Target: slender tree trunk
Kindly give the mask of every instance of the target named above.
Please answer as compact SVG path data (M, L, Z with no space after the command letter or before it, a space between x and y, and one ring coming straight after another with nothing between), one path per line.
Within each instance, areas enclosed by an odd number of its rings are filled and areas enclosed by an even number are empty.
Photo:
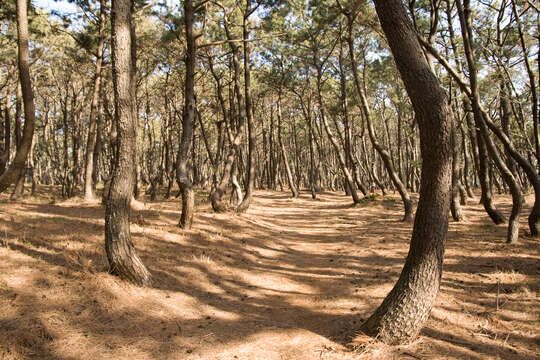
M11 125L9 105L9 98L7 95L5 98L4 118L3 131L4 131L3 136L3 150L0 156L0 176L4 174L8 162L10 157L11 147Z
M337 156L338 161L345 178L346 183L349 188L354 204L356 204L360 202L356 189L353 178L351 174L349 169L347 168L345 159L339 148L339 145L331 130L327 120L325 112L324 107L321 90L321 79L322 75L320 66L317 66L317 92L319 107L320 116L326 132L331 143Z
M195 74L196 52L196 37L193 32L194 14L194 10L192 0L186 0L184 3L184 16L187 48L185 61L186 65L185 90L185 103L184 107L181 139L177 157L176 170L177 178L182 194L182 211L179 226L185 229L189 229L192 227L195 199L191 181L190 181L187 169L188 156L193 135L193 128L195 116L195 97L194 88Z
M452 184L451 207L451 213L454 220L458 222L464 220L463 211L461 207L461 203L459 197L459 156L457 137L455 118L452 125L451 135L452 149Z
M209 64L212 74L216 81L218 98L222 109L225 121L230 120L228 121L229 135L229 139L231 143L231 149L228 154L225 164L221 181L211 195L211 201L213 210L217 212L223 212L227 210L227 206L222 203L221 199L229 184L231 177L231 173L235 159L239 152L240 144L242 136L245 119L245 107L241 91L240 80L240 66L238 56L239 49L233 42L229 42L232 54L232 62L234 73L234 92L237 96L238 108L238 120L236 126L236 133L233 138L231 133L234 126L232 106L234 106L234 99L231 95L231 116L227 115L224 99L222 95L222 87L218 75L214 70L211 63ZM228 20L225 18L224 24L228 41L232 40L232 36L229 30Z
M517 241L519 234L519 222L520 214L524 201L521 188L512 174L500 156L497 148L493 143L490 137L486 124L485 114L482 113L479 96L476 69L476 63L474 57L472 45L472 32L470 0L464 0L462 7L461 0L457 0L456 3L460 20L463 40L465 52L469 69L469 77L470 81L472 106L476 127L486 146L489 154L495 163L503 178L510 189L513 204L508 226L507 243L513 243Z
M135 171L135 158L133 154L136 143L136 120L134 100L132 96L133 81L132 72L131 41L132 43L131 18L132 0L112 0L112 60L115 107L115 118L117 134L116 145L116 157L106 203L105 216L105 247L110 268L110 272L139 285L147 285L151 283L151 275L137 255L132 243L130 233L130 204L133 194Z
M256 168L254 163L254 159L256 150L256 132L253 114L253 110L251 94L250 73L250 66L249 61L250 55L249 42L247 41L249 37L249 23L248 18L252 11L251 8L251 0L246 0L245 14L243 20L243 31L244 67L244 81L245 103L245 107L248 130L248 149L247 170L248 174L247 181L247 191L241 203L236 209L237 212L244 212L248 210L252 199L254 188L254 183L256 175Z
M530 64L527 52L527 47L525 42L519 14L518 13L515 0L511 0L513 15L514 13L514 20L517 26L520 43L523 53L524 61L529 79L530 92L531 96L531 108L533 124L534 143L536 159L540 167L540 145L539 122L539 106L537 90L537 84L534 72Z
M405 186L400 179L394 168L391 157L387 150L382 147L377 141L371 118L370 110L366 95L361 85L358 73L356 59L354 51L354 45L352 36L353 20L351 16L348 16L348 34L349 56L350 56L356 89L361 99L361 108L368 130L370 140L373 146L381 158L390 177L394 185L398 190L404 205L404 214L403 221L412 221L413 204L409 194Z
M84 195L85 200L91 200L95 199L93 179L94 173L94 153L96 145L97 133L97 118L96 113L98 112L101 77L101 73L103 58L103 48L105 40L105 0L100 0L100 9L98 34L97 55L93 85L92 97L91 101L89 117L89 125L85 164L85 172Z
M26 161L32 142L35 124L35 117L34 96L32 88L29 67L28 31L27 8L27 2L24 0L16 0L17 14L18 53L18 60L19 78L21 86L24 105L25 123L21 143L12 162L7 170L0 175L0 193L4 192L14 181L19 178L24 171Z
M375 0L376 10L392 51L396 63L416 113L421 138L422 168L420 198L416 214L409 253L401 274L395 286L372 316L362 326L364 332L388 344L396 344L407 343L416 337L428 318L439 289L448 223L448 211L450 203L450 191L452 167L451 146L451 121L445 93L425 59L415 31L400 0Z
M281 151L289 185L290 190L293 198L297 198L299 194L293 178L292 173L290 167L286 149L282 140L281 132L282 128L282 123L281 100L281 91L279 91L278 99L277 104L278 129L278 141L280 145Z
M16 88L16 101L15 124L14 132L15 134L15 140L16 150L20 149L22 137L22 89L19 81ZM24 186L26 171L26 165L25 167L15 182L14 189L10 197L11 200L18 200L22 199L24 191Z

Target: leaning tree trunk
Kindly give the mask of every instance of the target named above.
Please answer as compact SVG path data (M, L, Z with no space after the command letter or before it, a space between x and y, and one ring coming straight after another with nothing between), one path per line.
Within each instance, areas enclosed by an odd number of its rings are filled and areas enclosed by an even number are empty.
M481 109L477 77L476 62L474 58L472 43L472 32L470 0L463 0L463 7L460 0L456 1L460 20L464 47L469 70L470 88L473 113L476 126L480 135L484 141L490 156L493 160L504 180L510 189L512 197L512 210L509 219L507 238L508 243L517 242L519 234L519 220L522 207L524 201L521 188L513 175L505 163L500 157L498 149L492 141L486 125L486 121L485 116Z
M349 54L351 61L355 85L358 93L361 99L361 109L367 124L369 137L373 146L383 161L383 163L394 185L399 192L404 205L404 216L402 220L407 222L412 220L413 204L405 185L404 185L396 172L391 158L389 152L377 141L371 119L371 115L368 101L365 92L361 86L357 68L357 64L354 50L354 46L352 34L353 22L351 15L348 15L348 38Z
M505 220L503 216L494 205L491 190L489 184L489 157L485 141L478 128L475 130L471 131L471 136L474 136L478 149L478 166L477 170L479 183L481 188L481 197L480 201L484 207L485 211L495 224L502 224ZM465 110L469 128L476 128L470 118L470 114L471 110L469 101L465 101Z
M117 132L116 147L117 145L116 157L106 204L105 215L105 247L110 267L110 272L136 284L145 285L151 283L151 275L137 255L132 243L130 235L130 202L132 198L135 176L135 159L133 154L136 143L136 128L135 105L132 96L132 83L131 71L133 66L131 56L131 16L132 0L112 0L112 62L115 105L115 119Z
M185 23L187 50L186 54L185 101L185 106L183 116L183 122L180 146L178 152L176 166L177 179L182 193L182 214L178 225L185 229L190 229L193 221L194 205L195 198L191 182L188 175L187 168L188 155L193 135L193 127L195 116L195 97L194 90L195 72L196 50L196 38L193 32L194 12L192 0L186 0L184 3Z
M409 253L400 277L394 287L376 311L362 326L364 332L388 344L396 344L407 343L416 337L428 318L439 289L448 223L449 200L452 167L451 144L451 122L445 93L424 57L414 29L400 0L375 0L377 14L387 38L397 66L407 90L417 117L421 142L422 165L420 197L416 214Z
M18 55L19 78L21 86L24 105L25 123L22 137L20 145L12 162L8 169L0 176L0 193L4 192L10 185L20 177L23 172L29 151L31 147L35 124L35 117L34 96L31 83L29 64L28 31L27 8L27 2L24 0L17 0L16 4L17 10Z
M231 110L231 116L228 117L222 92L222 87L217 73L215 72L210 58L209 67L216 82L218 99L222 110L225 123L229 122L229 139L231 143L231 148L227 156L221 180L214 191L210 195L213 210L217 212L222 212L227 211L228 207L223 203L221 199L229 184L231 177L231 173L235 159L238 154L246 115L244 102L240 84L239 48L232 41L232 35L229 30L228 20L224 17L224 25L232 56L232 62L234 73L234 93L236 94L238 105L238 120L236 126L236 134L232 136L234 111ZM231 101L231 106L233 105L233 101Z
M333 148L335 152L341 169L344 175L345 180L348 187L350 191L350 195L352 196L354 204L358 204L360 201L351 172L347 166L345 158L340 149L337 141L331 130L326 117L322 95L321 83L322 71L321 66L317 66L317 96L319 107L320 116L326 132Z

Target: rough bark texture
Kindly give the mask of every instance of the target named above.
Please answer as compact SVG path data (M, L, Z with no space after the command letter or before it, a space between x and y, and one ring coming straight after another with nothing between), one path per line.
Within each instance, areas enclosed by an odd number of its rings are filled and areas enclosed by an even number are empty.
M185 23L187 50L186 54L185 101L183 116L182 131L180 144L177 157L176 170L178 183L182 194L182 211L179 226L185 229L190 229L193 221L194 203L195 199L191 181L188 175L187 166L188 156L191 145L191 140L193 136L193 128L195 117L195 97L194 88L195 74L196 40L193 31L194 12L193 5L191 0L186 0L184 3Z
M4 191L15 181L20 177L23 172L29 151L31 147L35 124L35 115L34 96L31 84L29 65L28 30L27 11L27 4L25 0L17 0L16 4L17 8L18 57L19 78L21 86L24 105L25 123L22 138L13 161L9 167L0 177L0 194Z
M422 163L420 197L416 214L409 253L401 274L395 286L372 316L362 326L364 332L388 344L407 343L416 337L428 318L439 289L448 223L448 213L450 202L450 191L452 158L451 153L451 123L445 93L426 61L412 25L400 0L375 0L376 10L415 111L419 126Z
M132 80L131 73L132 69L131 48L131 0L112 0L112 50L113 78L115 105L115 118L117 133L117 142L116 157L106 204L105 215L105 247L110 267L110 272L139 285L148 285L151 281L151 275L135 252L130 235L130 202L132 197L135 177L135 159L133 152L136 145L136 129L135 106L132 96Z

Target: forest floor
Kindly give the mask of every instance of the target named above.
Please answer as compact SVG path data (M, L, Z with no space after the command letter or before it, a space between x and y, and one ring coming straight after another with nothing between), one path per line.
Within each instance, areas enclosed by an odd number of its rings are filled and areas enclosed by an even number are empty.
M132 235L138 253L153 275L154 286L142 288L128 284L108 274L104 245L104 208L99 204L88 204L79 199L51 202L58 189L42 186L39 196L12 203L5 194L0 197L0 359L292 359L296 360L361 359L538 359L540 355L540 241L526 237L526 207L519 244L505 245L505 225L492 225L477 201L465 206L466 221L450 224L441 290L429 320L418 339L408 346L388 347L356 334L358 327L378 306L398 277L408 251L412 223L401 223L402 205L397 196L377 197L352 208L350 199L342 194L325 192L315 202L307 192L294 201L286 192L258 191L247 214L215 214L200 192L193 230L183 231L176 226L179 215L179 200L148 202L143 210L133 212ZM507 196L497 196L496 203L508 215L510 202Z

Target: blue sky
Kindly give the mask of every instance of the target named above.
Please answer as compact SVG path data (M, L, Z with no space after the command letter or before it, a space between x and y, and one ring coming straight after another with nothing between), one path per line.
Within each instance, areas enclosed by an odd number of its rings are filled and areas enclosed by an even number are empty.
M68 2L63 0L59 1L49 0L32 0L33 4L37 7L43 8L49 11L55 10L61 13L70 13L77 12L78 9L77 6Z

